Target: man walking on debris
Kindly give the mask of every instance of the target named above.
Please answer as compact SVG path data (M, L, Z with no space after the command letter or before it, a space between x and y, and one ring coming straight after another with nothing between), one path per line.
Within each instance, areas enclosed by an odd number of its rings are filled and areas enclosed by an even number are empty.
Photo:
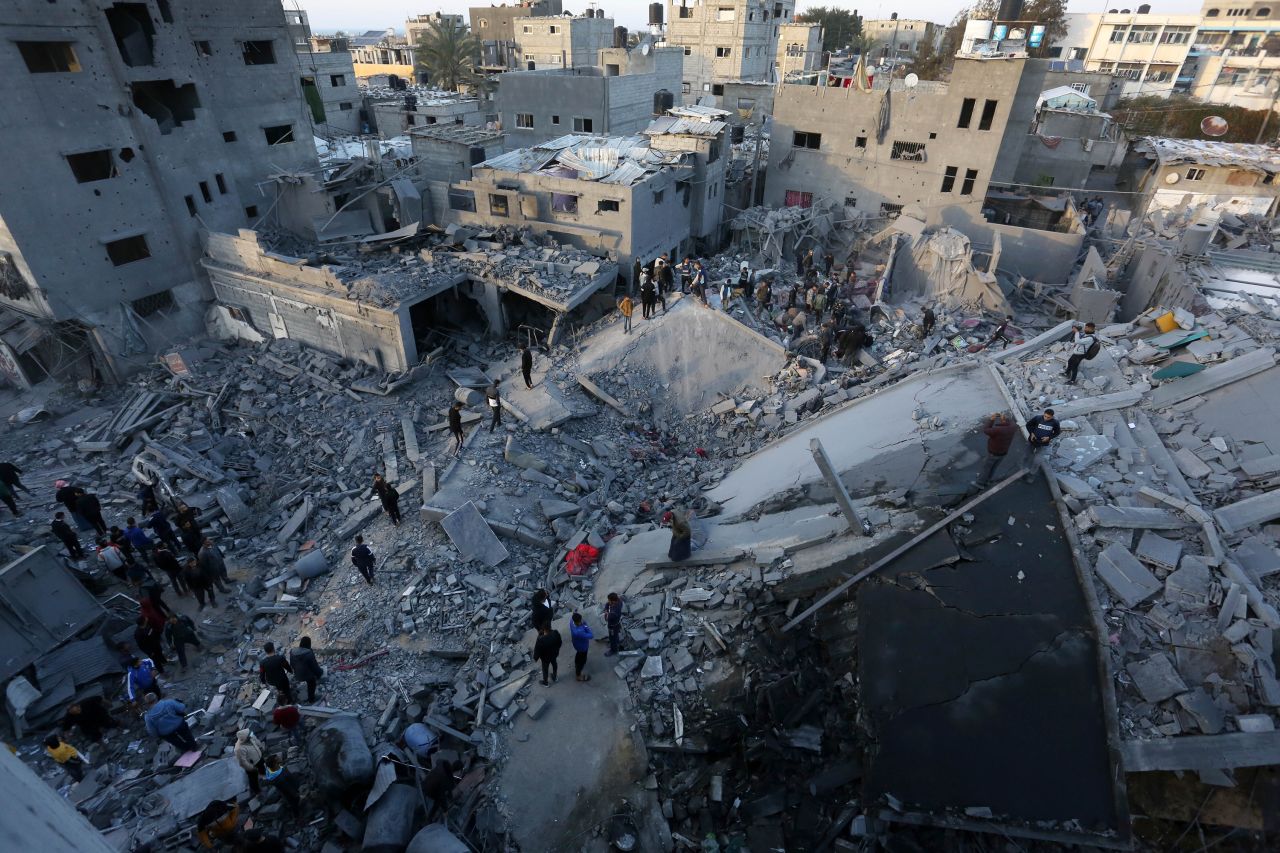
M186 647L189 643L198 649L202 648L193 620L184 614L177 614L171 613L165 631L165 635L174 651L184 672L188 667L188 662L186 654Z
M256 797L261 793L259 781L262 772L265 750L262 743L248 728L237 731L236 736L236 743L233 751L238 764L246 773L251 794Z
M169 742L181 753L196 751L200 748L185 719L186 709L184 704L174 699L161 699L155 691L146 694L145 701L147 709L144 715L144 726L148 734Z
M365 543L362 535L356 535L355 540L356 544L352 549L350 555L351 562L365 579L369 585L374 585L373 570L375 563L374 555Z
M690 287L693 275L693 265L691 256L685 255L679 267L680 277L680 287L683 294L690 294Z
M1061 433L1061 427L1054 415L1054 409L1046 408L1043 413L1032 418L1026 423L1029 443L1034 453L1047 446Z
M985 349L989 349L997 341L1001 342L1001 348L1005 350L1011 341L1008 335L1008 328L1013 320L1013 316L1009 315L1000 323L983 346Z
M523 378L527 388L533 389L531 374L533 363L533 357L528 345L523 342L520 346L521 356L521 370Z
M135 518L129 516L126 520L126 526L124 530L124 536L132 547L145 561L152 562L153 543L144 531L138 526Z
M301 714L297 706L284 703L284 696L277 697L281 703L272 711L272 723L290 735L291 738L300 749L305 749L305 736L306 728Z
M399 526L401 519L401 514L398 507L399 494L393 485L386 481L381 474L374 474L373 490L378 497L384 510L395 526Z
M936 324L936 317L932 307L926 306L923 312L921 328L921 336L922 340L928 338L932 333Z
M180 548L179 541L173 529L162 510L157 509L148 517L147 525L160 541L168 545L171 550L176 551Z
M16 517L22 515L16 504L14 497L14 493L10 487L2 481L0 481L0 501L7 505Z
M273 642L266 642L263 647L266 656L260 661L260 682L265 685L271 686L287 697L289 703L293 702L292 688L288 674L293 672L291 665L281 654L277 653Z
M535 643L533 654L534 659L541 664L542 676L542 686L548 686L548 674L552 682L557 681L558 669L558 657L562 644L562 638L559 632L548 624L544 624L539 630L539 635Z
M10 490L15 492L20 490L30 495L30 490L22 483L20 479L22 472L17 466L10 462L0 462L0 482L9 487Z
M157 677L155 664L149 659L134 656L130 660L126 669L125 688L126 698L132 703L138 703L144 694L151 693L162 698L163 693Z
M141 651L148 655L153 662L156 670L162 674L165 672L165 665L167 661L164 655L162 643L162 630L149 623L146 617L141 616L137 619L134 634L134 642Z
M101 514L101 505L97 495L89 493L81 493L76 502L76 510L92 525L99 535L105 535L108 531L108 527Z
M288 804L291 812L295 818L301 817L302 811L299 782L287 771L278 755L273 754L267 758L263 767L263 777L267 783L277 790Z
M691 287L705 307L708 303L706 292L706 284L705 271L700 260L694 262L694 273Z
M212 606L217 607L217 602L211 582L194 558L188 558L182 572L181 576L186 585L194 594L197 600L199 611L204 609L206 596Z
M307 702L314 702L316 697L316 687L318 682L323 676L323 669L319 664L312 648L312 639L308 636L302 636L299 640L299 645L290 653L290 662L292 666L295 680L306 684L308 691Z
M1072 350L1065 371L1068 383L1075 384L1079 367L1082 361L1095 357L1100 349L1100 344L1095 331L1095 325L1091 323L1086 323L1082 331L1079 325L1073 328L1074 336Z
M211 538L205 537L196 559L212 584L217 587L218 591L225 593L229 592L229 579L224 555Z
M579 682L586 682L591 680L591 676L584 673L591 641L594 636L590 628L586 623L581 613L575 611L571 617L570 625L571 643L575 651L575 679Z
M187 586L182 576L182 568L172 551L165 545L161 544L155 550L153 554L156 567L162 571L169 579L176 594L180 597L187 595Z
M456 456L460 454L463 445L464 439L462 424L461 413L463 406L462 402L454 402L450 408L448 414L448 429L455 442L452 455Z
M58 734L51 734L46 737L44 742L46 754L57 764L76 782L83 781L86 763L80 752L74 747L67 743Z
M621 597L616 593L612 592L608 594L603 614L608 630L609 650L605 653L606 657L617 655L620 649L620 636L623 608Z
M492 434L496 427L501 425L501 401L499 387L500 380L494 379L492 383L485 389L486 401L491 413L491 418L490 431Z
M553 620L553 612L547 591L540 589L533 593L531 611L531 624L534 629L540 631L544 627L549 627Z
M83 559L85 555L83 550L73 529L65 520L65 514L57 511L50 525L50 530L63 544L70 558L77 560Z
M656 268L658 275L658 294L664 315L667 311L667 298L674 290L674 271L665 252L660 258L661 266Z
M624 295L619 304L619 311L623 318L623 328L624 334L629 334L632 326L632 317L634 310L634 303L629 295Z
M1007 455L1017 430L1015 425L1002 413L994 413L983 430L987 438L987 457L976 483L979 488L985 487L990 481L997 467Z

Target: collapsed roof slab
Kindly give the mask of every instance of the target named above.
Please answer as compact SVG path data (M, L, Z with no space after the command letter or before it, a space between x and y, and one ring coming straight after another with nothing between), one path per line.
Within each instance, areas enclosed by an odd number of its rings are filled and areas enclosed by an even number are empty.
M916 374L890 387L851 402L756 452L706 495L722 504L726 516L740 516L782 492L823 481L809 449L810 438L819 437L852 493L866 492L882 481L899 488L919 487L922 475L940 479L955 459L969 453L974 458L983 445L976 430L985 415L1008 408L994 380L985 368L964 365ZM935 417L942 419L941 428L934 428L926 422Z

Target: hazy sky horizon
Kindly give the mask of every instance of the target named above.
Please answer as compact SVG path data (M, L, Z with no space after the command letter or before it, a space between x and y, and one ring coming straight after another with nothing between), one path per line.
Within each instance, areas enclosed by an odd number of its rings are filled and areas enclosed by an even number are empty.
M480 3L473 0L283 0L286 8L300 8L308 13L313 30L318 33L332 32L339 29L354 32L392 28L402 32L405 20L412 15L441 11L466 15L469 6L502 5L497 3ZM807 2L801 1L797 7L800 12L809 7L825 5L857 10L866 18L887 18L895 10L903 17L923 18L941 23L949 23L960 10L972 4L961 0L918 0L910 5L904 2L855 0L829 0L825 2ZM647 25L648 2L644 0L601 0L593 5L580 0L565 0L565 9L580 13L591 5L601 9L618 24L634 31ZM1151 3L1153 14L1184 14L1197 12L1202 4L1197 0L1168 0ZM1102 2L1098 0L1067 0L1070 12L1101 12L1111 8L1136 8L1137 3Z

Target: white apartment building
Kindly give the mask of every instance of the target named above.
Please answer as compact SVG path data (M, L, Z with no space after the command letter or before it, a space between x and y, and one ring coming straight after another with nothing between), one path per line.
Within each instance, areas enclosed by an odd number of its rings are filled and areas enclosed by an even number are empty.
M666 44L684 47L683 103L691 104L708 95L718 99L723 93L723 83L735 81L772 81L782 26L794 21L795 0L681 0L666 4Z

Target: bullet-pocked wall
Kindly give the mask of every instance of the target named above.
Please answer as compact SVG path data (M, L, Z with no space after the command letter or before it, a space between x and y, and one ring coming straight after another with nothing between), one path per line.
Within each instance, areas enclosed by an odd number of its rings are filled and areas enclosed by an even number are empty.
M282 8L276 0L154 0L145 2L10 0L0 12L0 73L6 81L6 111L0 144L0 248L16 255L27 285L41 292L37 298L14 298L7 289L0 290L0 301L59 320L107 321L123 303L144 316L173 309L178 299L207 299L208 290L198 265L200 228L233 230L267 212L272 198L256 187L271 171L316 168L311 124Z

